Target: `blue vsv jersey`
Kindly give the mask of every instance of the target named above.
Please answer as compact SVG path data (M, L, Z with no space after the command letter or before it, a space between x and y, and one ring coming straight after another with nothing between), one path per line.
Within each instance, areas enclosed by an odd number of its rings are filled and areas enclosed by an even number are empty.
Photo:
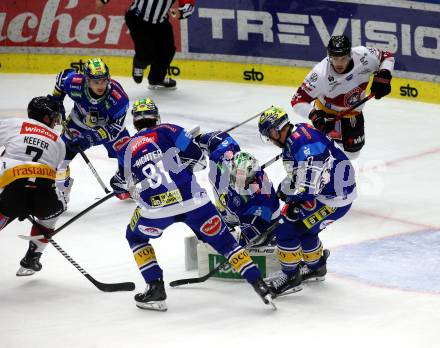
M289 200L302 202L314 199L316 199L322 203L334 207L340 207L350 204L356 197L356 192L355 173L351 162L340 148L330 139L321 132L317 130L308 124L302 123L294 125L291 133L286 142L283 152L283 162L288 175L282 184L282 191L287 194Z
M74 102L74 109L71 115L72 120L79 126L87 130L99 129L100 136L105 142L115 140L120 132L124 130L124 123L129 104L129 98L119 83L111 79L104 95L96 99L91 96L87 85L85 76L80 73L72 72L62 79L60 85L58 85L54 92L54 96L62 100L67 94Z
M118 153L119 174L121 178L130 184L130 180L134 180L139 183L141 189L140 194L141 202L144 208L143 213L145 217L151 216L155 218L172 216L192 210L196 206L210 202L205 190L196 181L194 171L205 168L202 150L193 142L192 136L186 133L183 128L173 124L162 124L151 128L141 130L130 139Z

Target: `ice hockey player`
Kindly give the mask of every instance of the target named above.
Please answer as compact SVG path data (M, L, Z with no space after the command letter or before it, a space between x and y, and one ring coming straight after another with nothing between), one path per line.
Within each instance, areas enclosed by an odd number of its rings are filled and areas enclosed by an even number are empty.
M211 202L206 192L197 182L194 172L204 168L206 163L201 149L196 145L192 136L182 128L173 124L161 124L159 112L153 101L149 98L135 101L132 111L134 128L138 131L118 153L119 168L110 183L116 193L131 192L132 197L138 201L138 205L134 212L126 231L126 237L134 255L135 260L147 284L145 292L135 295L136 304L139 308L163 311L167 309L165 301L166 295L163 279L163 272L157 261L154 249L149 240L161 237L164 229L179 221L189 226L199 239L208 243L216 250L227 258L234 269L248 281L266 304L272 304L271 294L267 286L261 278L260 272L247 253L235 240ZM133 182L138 182L138 189L133 188Z
M335 116L340 112L349 108L357 102L365 97L367 87L371 75L374 74L370 92L374 94L376 99L380 99L391 92L391 81L394 64L394 57L390 52L370 47L359 46L352 48L350 40L345 36L332 36L327 47L327 56L310 71L293 97L291 102L294 112L310 120L315 128L324 132L343 145L346 155L351 159L358 157L361 150L365 143L364 118L362 111L364 104L358 107L340 120L335 122ZM310 105L314 100L314 106Z
M240 235L239 242L243 246L251 242L257 245L266 245L273 240L271 234L260 240L259 238L279 216L279 202L272 184L266 173L261 169L257 160L252 154L240 150L238 143L227 133L217 131L199 135L195 137L197 143L207 154L210 161L210 167L209 179L218 197L216 206L229 228L240 227Z
M266 139L282 149L282 156L287 175L280 185L278 195L286 203L282 209L282 213L285 223L280 225L275 231L278 250L278 258L281 264L282 274L279 278L270 282L270 286L275 295L279 295L299 290L302 278L299 266L302 260L309 270L303 274L304 279L315 277L323 277L326 273L326 259L329 255L323 254L323 247L319 237L320 231L330 224L344 216L349 210L353 201L356 197L356 189L354 169L350 161L341 149L323 133L306 123L291 124L285 111L277 107L270 107L261 114L258 125L260 134Z
M31 216L36 218L36 222L31 231L31 235L50 234L52 232L59 215L66 209L65 201L61 199L55 187L56 169L62 162L66 152L65 145L60 136L53 129L60 120L61 116L59 105L55 102L46 97L36 97L31 100L27 110L29 119L13 118L0 120L0 146L6 147L0 159L1 163L0 176L0 230L17 218L21 221ZM17 276L27 276L41 270L40 256L49 241L45 239L29 241L29 247L27 253L21 261Z
M62 104L66 94L74 101L74 107L63 126L64 130L62 137L66 144L67 151L64 166L65 171L63 180L58 182L58 186L68 198L74 180L69 175L68 165L80 150L85 150L93 146L104 145L110 158L116 158L116 152L129 138L129 134L124 125L125 118L129 103L128 97L120 84L110 77L109 69L101 58L90 58L84 66L84 74L76 72L72 69L66 69L58 74L52 98ZM117 197L124 200L128 196L121 195Z

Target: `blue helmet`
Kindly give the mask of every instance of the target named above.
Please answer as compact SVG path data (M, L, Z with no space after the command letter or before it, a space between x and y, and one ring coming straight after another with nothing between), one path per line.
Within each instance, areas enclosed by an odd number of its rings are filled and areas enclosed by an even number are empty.
M101 58L92 58L86 61L84 68L84 75L89 79L98 79L109 78L110 76L109 70L107 66L103 61Z
M286 125L290 122L287 113L282 109L278 107L272 106L261 113L258 126L260 134L265 137L269 138L271 128L276 130L279 131Z

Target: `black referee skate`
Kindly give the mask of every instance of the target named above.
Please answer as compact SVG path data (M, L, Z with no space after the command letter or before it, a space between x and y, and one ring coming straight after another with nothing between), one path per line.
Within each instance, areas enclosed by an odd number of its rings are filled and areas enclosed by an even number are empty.
M28 276L32 275L36 272L40 271L42 269L42 265L39 261L42 254L41 252L35 252L37 246L34 242L30 241L28 250L25 256L20 262L20 269L17 271L16 276Z
M167 90L174 90L177 88L176 85L176 81L168 77L165 77L163 81L158 83L155 83L149 82L149 86L148 88L152 90L158 89Z
M325 276L327 272L326 266L326 262L330 254L330 252L328 249L324 249L323 254L321 258L324 262L324 264L317 269L315 270L311 270L306 264L302 263L301 262L300 269L301 275L303 283L304 282L321 281L325 281Z
M135 83L140 84L143 80L144 73L144 69L137 67L133 66L132 71L132 76Z
M273 302L272 294L267 284L260 278L255 283L251 284L256 292L260 296L264 303L272 306L275 311L277 308Z
M164 283L162 279L161 279L147 283L146 289L144 293L140 293L136 294L134 298L136 302L136 306L141 309L153 310L162 311L166 311L167 309L166 303L165 301L167 297L165 292Z
M270 291L274 294L274 298L296 292L302 290L301 281L301 274L299 266L297 270L293 275L288 275L282 271L279 276L279 277L271 281L270 281L269 285Z

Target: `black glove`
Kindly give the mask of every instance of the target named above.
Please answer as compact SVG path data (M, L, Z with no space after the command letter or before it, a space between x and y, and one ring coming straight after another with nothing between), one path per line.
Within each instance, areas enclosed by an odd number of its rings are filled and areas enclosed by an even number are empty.
M334 129L335 123L334 119L336 115L333 115L329 114L322 110L314 109L313 109L308 116L312 123L315 128L322 132L327 133Z
M291 203L285 204L282 209L281 214L284 215L287 220L291 222L295 222L299 220L301 217L301 205L297 202L293 202Z
M287 196L282 190L282 184L281 182L278 186L276 193L277 198L284 202L288 201L287 200Z
M391 86L390 81L391 83L392 76L390 71L385 69L382 69L374 74L374 76L370 92L375 94L375 99L380 99L385 96L389 94L391 91Z

